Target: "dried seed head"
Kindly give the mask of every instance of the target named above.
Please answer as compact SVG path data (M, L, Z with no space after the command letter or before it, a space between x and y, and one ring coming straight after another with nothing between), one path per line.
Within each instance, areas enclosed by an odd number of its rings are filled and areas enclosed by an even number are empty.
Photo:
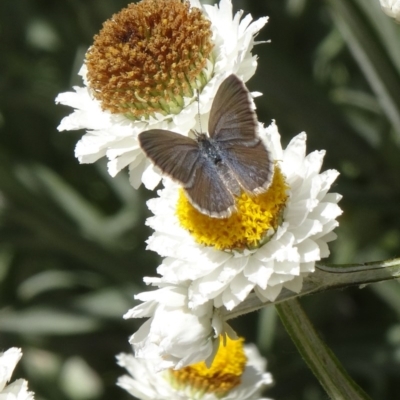
M86 53L87 77L95 98L101 101L103 109L115 113L121 113L132 119L142 119L158 113L165 115L179 113L184 105L183 97L192 97L195 89L201 89L206 82L202 72L212 57L212 48L210 23L204 16L201 10L191 7L189 3L176 0L144 0L138 3L133 3L104 23L101 32L94 37L94 44Z

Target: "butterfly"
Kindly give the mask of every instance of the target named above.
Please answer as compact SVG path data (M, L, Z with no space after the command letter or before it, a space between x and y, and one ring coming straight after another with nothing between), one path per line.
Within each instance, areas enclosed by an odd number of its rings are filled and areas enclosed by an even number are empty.
M242 191L254 196L265 192L271 184L273 173L273 164L270 153L258 135L258 125L257 118L252 106L250 94L244 84L237 76L232 74L222 82L213 101L210 113L208 127L209 136L205 133L194 132L195 139L167 130L155 129L142 132L138 137L140 145L146 155L163 173L182 186L191 204L200 212L214 218L228 218L235 210L235 196L240 196Z

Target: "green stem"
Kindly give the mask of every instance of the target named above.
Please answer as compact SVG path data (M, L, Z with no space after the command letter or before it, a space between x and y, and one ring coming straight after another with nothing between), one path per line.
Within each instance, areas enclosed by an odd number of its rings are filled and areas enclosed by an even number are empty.
M343 289L352 286L358 286L363 287L370 283L379 282L396 279L400 278L400 258L397 259L359 264L335 265L328 265L318 264L314 272L304 278L302 290L297 294L287 289L283 288L280 294L273 302L269 301L263 302L253 293L248 296L246 300L230 311L222 309L220 311L225 321L247 313L252 312L271 304L277 304L292 299L306 295L315 294L323 291L335 289Z
M365 400L370 398L352 379L332 352L321 339L314 328L297 299L294 299L275 305L282 322L301 355L307 364L332 400Z

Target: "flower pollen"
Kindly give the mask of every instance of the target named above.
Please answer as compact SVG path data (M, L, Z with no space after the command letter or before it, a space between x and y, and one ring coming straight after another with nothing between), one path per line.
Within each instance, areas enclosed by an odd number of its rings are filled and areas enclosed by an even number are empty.
M202 89L207 82L204 70L209 68L212 48L210 23L204 16L201 10L190 6L189 2L177 0L144 0L138 3L132 3L104 23L101 31L94 38L94 43L86 53L87 78L94 97L101 101L102 108L113 113L121 113L133 120L148 118L158 113L166 115L179 113L184 106L184 97L193 97L195 89Z
M262 244L274 233L281 221L282 212L288 197L287 193L288 187L281 171L276 164L273 180L266 193L255 196L251 196L243 192L236 200L236 211L230 217L221 219L213 218L201 213L193 207L187 198L183 189L180 192L176 212L180 223L183 228L189 231L197 242L206 246L212 246L219 250L240 250L256 248Z
M219 397L225 396L228 392L241 383L241 377L246 366L247 358L244 351L243 345L244 339L232 340L227 336L225 346L221 338L218 351L211 366L208 368L205 362L200 362L178 370L168 370L172 379L172 384L178 387L189 387L193 391L201 394L212 393Z

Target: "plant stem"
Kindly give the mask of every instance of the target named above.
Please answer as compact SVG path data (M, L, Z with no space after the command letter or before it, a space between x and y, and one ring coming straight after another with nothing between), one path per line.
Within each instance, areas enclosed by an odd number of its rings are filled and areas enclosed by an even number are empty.
M338 400L365 400L370 398L352 379L345 370L337 358L321 339L314 328L297 299L293 299L275 305L282 322L301 355L331 399Z
M220 311L225 320L233 319L239 316L259 309L271 304L277 304L292 299L306 295L315 294L323 291L335 289L342 289L353 286L358 286L363 287L370 283L379 282L396 279L400 278L400 258L389 260L359 264L325 265L321 263L317 265L315 271L304 278L302 289L298 294L284 288L279 295L274 301L261 301L255 293L250 294L247 299L232 310L221 309Z

